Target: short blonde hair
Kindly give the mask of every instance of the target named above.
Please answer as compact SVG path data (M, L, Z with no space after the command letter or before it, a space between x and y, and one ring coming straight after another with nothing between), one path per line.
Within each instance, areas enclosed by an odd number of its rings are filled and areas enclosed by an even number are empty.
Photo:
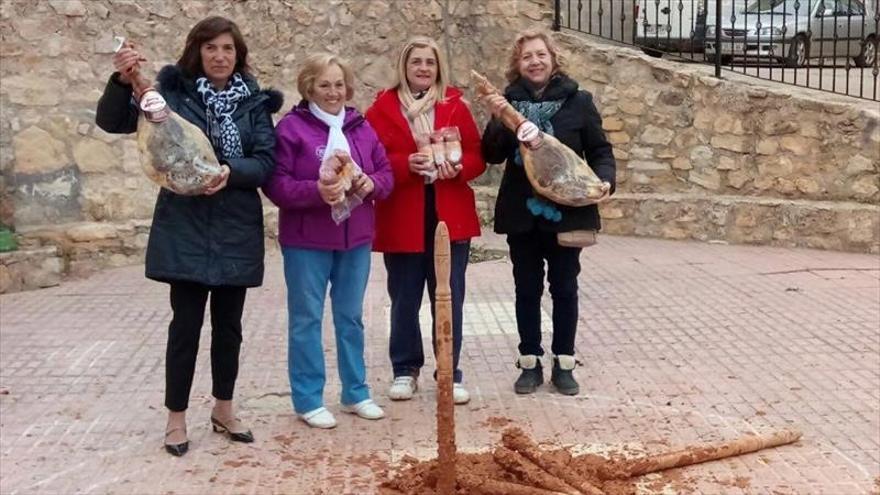
M354 95L354 75L347 61L335 55L327 53L317 53L309 56L302 62L297 78L297 88L302 98L308 100L314 89L315 80L322 74L332 65L336 65L342 70L344 82L346 86L346 101L351 100Z
M553 40L547 32L542 30L530 29L519 33L514 42L507 70L505 76L508 82L515 82L521 75L519 71L519 64L522 53L522 48L525 43L538 38L544 42L551 56L552 66L552 75L561 74L565 75L564 67L565 61Z
M403 47L400 52L397 63L395 79L393 88L399 88L403 86L407 90L408 82L406 76L406 66L409 56L414 49L419 48L431 48L437 60L437 77L434 83L436 90L436 103L441 101L445 98L446 90L449 85L449 79L448 68L445 55L440 49L438 45L434 39L423 36L416 36L409 39Z

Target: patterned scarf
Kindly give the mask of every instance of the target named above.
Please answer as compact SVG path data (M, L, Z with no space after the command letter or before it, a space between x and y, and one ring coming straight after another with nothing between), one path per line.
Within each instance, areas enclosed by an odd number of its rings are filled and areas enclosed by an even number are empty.
M206 118L208 125L208 136L216 150L220 150L223 158L236 158L244 156L239 131L232 117L240 102L252 94L250 90L239 73L234 73L224 89L218 92L207 78L201 77L196 80L196 87L201 96L206 109Z
M511 104L528 120L534 123L543 132L550 135L554 135L554 129L550 121L561 107L564 101L563 99L538 102L526 101L512 101ZM534 216L541 217L556 224L562 220L562 214L554 204L540 197L529 197L526 201L527 210ZM519 166L523 166L522 156L517 146L514 162Z
M543 132L550 135L554 135L554 129L550 121L561 107L564 101L563 99L538 102L526 101L511 101L512 106L524 116L528 120L534 123ZM515 159L516 164L522 166L523 164L519 150L517 147Z

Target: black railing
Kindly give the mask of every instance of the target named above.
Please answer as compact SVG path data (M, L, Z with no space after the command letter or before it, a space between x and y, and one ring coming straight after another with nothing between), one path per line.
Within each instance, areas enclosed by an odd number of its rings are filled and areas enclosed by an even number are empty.
M716 76L720 77L722 69L764 79L877 101L880 96L878 85L878 42L880 38L880 0L555 0L553 28L578 31L638 47L651 56L667 56L686 61L714 64Z

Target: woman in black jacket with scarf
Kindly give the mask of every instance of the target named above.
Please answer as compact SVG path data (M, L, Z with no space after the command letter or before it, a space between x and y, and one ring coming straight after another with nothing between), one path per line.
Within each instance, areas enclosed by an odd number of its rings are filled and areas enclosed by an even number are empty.
M274 128L271 115L283 105L280 92L260 90L247 65L247 48L236 24L222 17L209 17L199 22L188 34L183 54L177 64L164 67L158 76L159 90L172 110L207 133L224 173L203 196L182 196L163 188L158 194L146 254L146 277L170 284L170 300L173 313L166 349L166 387L165 404L169 411L164 447L171 455L182 456L188 449L185 414L191 389L205 307L210 296L212 392L216 400L210 419L215 431L227 434L232 441L253 442L252 433L235 418L232 403L242 336L241 320L247 287L261 286L263 277L264 239L262 205L257 189L270 177L273 170ZM131 73L143 59L136 51L127 46L114 55L114 71L97 106L96 124L109 133L135 133L139 113L132 98Z
M560 393L573 396L580 391L572 373L575 366L574 347L578 316L577 277L580 271L579 256L582 248L560 246L556 233L580 230L599 230L600 222L597 205L570 207L553 203L536 195L524 171L516 137L497 118L506 100L544 132L551 134L584 158L601 180L605 181L606 194L600 201L606 200L614 190L616 167L611 146L605 138L600 117L589 93L579 89L579 85L562 71L557 51L549 35L538 31L526 31L516 38L506 77L510 83L503 96L488 97L494 118L488 124L482 139L483 157L490 163L507 162L496 202L494 231L507 235L515 282L517 327L520 336L518 366L522 371L514 387L518 394L532 393L544 381L540 358L544 353L541 343L541 298L544 287L544 260L547 260L547 276L553 303L552 318L553 325L552 352L554 356L551 380Z

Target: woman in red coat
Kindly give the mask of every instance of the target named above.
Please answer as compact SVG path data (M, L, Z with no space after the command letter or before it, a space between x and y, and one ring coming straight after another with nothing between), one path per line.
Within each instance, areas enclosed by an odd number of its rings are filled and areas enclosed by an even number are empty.
M485 165L481 155L479 131L460 90L448 85L449 77L444 55L432 38L412 38L403 48L397 63L396 83L392 88L382 91L365 115L385 147L394 175L395 188L388 198L377 203L375 251L382 252L388 276L387 287L391 302L391 330L389 352L395 376L388 395L394 400L409 400L417 389L417 381L424 359L419 315L424 289L427 284L433 316L436 284L433 260L433 236L438 221L444 221L449 229L451 244L451 265L450 286L452 295L453 329L454 400L457 405L468 402L469 394L462 384L462 373L458 366L462 340L462 309L465 291L465 277L471 238L480 234L474 194L468 183L483 173ZM446 128L456 128L460 139L460 153L455 145L455 132L437 132ZM424 145L434 141L432 154Z

